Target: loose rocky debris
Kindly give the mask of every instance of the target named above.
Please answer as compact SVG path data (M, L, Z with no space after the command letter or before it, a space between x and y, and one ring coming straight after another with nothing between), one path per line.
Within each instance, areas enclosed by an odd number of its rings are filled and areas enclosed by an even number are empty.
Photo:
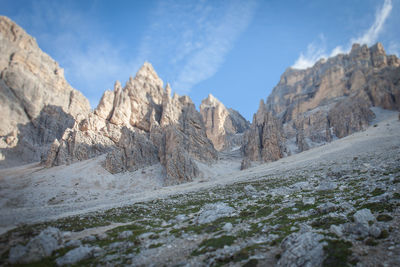
M111 265L184 265L207 266L222 265L239 266L247 264L253 266L321 266L372 265L395 266L400 264L400 165L400 147L394 147L391 151L361 154L356 157L324 162L303 168L293 169L255 179L149 201L114 209L65 218L41 224L22 226L5 234L0 237L1 264L34 263L41 265L66 265L77 264L86 266Z

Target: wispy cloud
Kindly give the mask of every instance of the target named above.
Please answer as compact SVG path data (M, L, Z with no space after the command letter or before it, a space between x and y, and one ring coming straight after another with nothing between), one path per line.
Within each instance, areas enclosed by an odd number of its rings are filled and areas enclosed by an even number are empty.
M321 33L318 40L308 44L306 53L301 52L299 57L296 61L292 67L298 69L304 69L312 66L321 58L326 57L326 43L325 38Z
M393 6L391 0L384 0L383 4L376 12L374 23L363 33L359 37L351 38L349 43L345 47L341 46L337 46L329 53L327 52L325 39L322 34L321 41L317 42L314 41L307 46L307 50L304 54L303 51L292 67L298 69L304 69L313 66L319 59L328 57L329 56L334 56L341 53L346 53L350 51L352 43L357 43L371 45L377 42L379 36L384 28L384 24L391 12Z
M387 50L389 54L393 54L399 57L400 55L400 44L396 42L392 41L389 44L388 48Z
M148 33L143 39L138 61L148 60L156 63L162 61L163 65L168 65L167 78L171 83L173 89L180 93L188 93L193 86L213 76L224 62L227 55L242 32L247 28L253 17L257 5L256 1L238 1L161 1L153 15L154 20L149 27Z
M384 24L390 13L392 9L392 1L390 0L385 0L383 5L376 13L375 20L372 26L361 36L355 39L352 39L352 43L357 43L371 45L375 43L378 39L379 34L380 34L383 29Z

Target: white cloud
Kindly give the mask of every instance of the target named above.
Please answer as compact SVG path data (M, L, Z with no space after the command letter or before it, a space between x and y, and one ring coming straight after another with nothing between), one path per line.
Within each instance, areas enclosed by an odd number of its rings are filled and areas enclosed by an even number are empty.
M371 45L375 43L378 39L379 34L380 34L383 29L383 26L390 13L392 9L392 1L390 0L385 0L383 5L381 9L379 9L376 13L375 20L373 24L362 36L355 39L352 39L352 43L357 43Z
M371 45L377 42L378 38L382 31L385 22L389 16L392 9L392 0L384 0L383 6L377 10L375 17L375 21L367 31L357 38L351 38L349 43L344 49L343 46L337 46L329 53L326 52L326 47L325 42L320 42L319 44L315 42L309 44L307 48L307 52L305 54L301 53L298 59L297 59L292 67L298 69L304 69L313 66L318 60L327 56L328 53L330 57L343 53L348 53L350 50L353 43L357 43ZM399 50L393 49L395 53Z
M146 60L156 63L161 61L163 65L168 65L167 78L171 83L172 88L180 93L188 93L193 86L213 76L218 70L241 33L247 28L253 17L257 3L253 1L209 1L174 1L161 1L152 16L154 20L142 42L138 61Z
M313 66L319 59L327 57L325 53L326 49L326 43L325 39L323 35L320 35L319 40L311 43L307 46L307 52L304 54L301 52L300 56L292 67L298 69L304 69Z

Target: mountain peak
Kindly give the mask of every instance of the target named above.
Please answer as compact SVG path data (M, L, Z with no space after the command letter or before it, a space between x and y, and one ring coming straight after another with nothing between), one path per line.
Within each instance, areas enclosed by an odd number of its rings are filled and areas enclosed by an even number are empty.
M138 71L135 78L136 79L144 78L148 78L154 80L161 81L161 83L162 83L161 79L160 79L151 63L145 61L141 67Z
M210 93L207 98L203 99L201 105L201 107L205 108L208 107L215 107L220 105L225 106L219 100Z

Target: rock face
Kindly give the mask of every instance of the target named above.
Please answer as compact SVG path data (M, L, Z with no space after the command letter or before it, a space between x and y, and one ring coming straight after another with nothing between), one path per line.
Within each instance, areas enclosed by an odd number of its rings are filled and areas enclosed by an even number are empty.
M228 149L243 144L243 134L249 127L249 122L245 119L236 111L232 109L227 109L220 101L210 94L207 98L203 100L200 106L200 110L206 129L207 136L212 142L216 150L221 150Z
M85 115L89 113L90 107L88 100L78 91L72 88L64 78L63 69L52 59L39 48L34 38L30 36L20 27L6 17L0 15L0 112L2 116L2 122L0 126L0 157L2 166L11 166L19 162L31 162L40 160L44 153L48 148L53 140L60 137L60 133L70 126L79 114Z
M285 138L284 140L282 125L279 119L275 117L272 113L267 110L264 101L261 99L259 108L253 119L250 129L246 133L245 139L248 140L242 148L245 158L242 165L242 169L245 169L249 164L245 162L249 159L252 161L263 161L265 162L278 160L279 159L286 155L285 146Z
M281 77L280 81L267 100L267 110L275 115L282 121L286 138L297 147L290 152L300 152L313 146L329 142L334 138L340 138L361 130L365 129L374 115L369 109L372 105L387 109L396 110L400 108L400 61L395 55L386 55L382 45L378 43L369 48L365 45L354 44L350 53L338 55L327 60L323 59L316 63L313 67L303 70L289 68Z
M373 106L394 110L400 109L400 61L395 55L386 55L382 45L379 43L369 48L365 45L354 44L349 54L340 54L327 60L321 59L313 67L303 70L289 68L281 77L280 81L268 98L265 107L261 105L256 115L243 147L246 157L252 160L270 161L278 159L286 154L297 153L318 145L324 144L336 138L340 138L365 129L374 117L374 113L369 108ZM265 136L264 121L269 121L270 136ZM259 152L263 149L270 152L266 154ZM286 146L286 153L281 149Z

